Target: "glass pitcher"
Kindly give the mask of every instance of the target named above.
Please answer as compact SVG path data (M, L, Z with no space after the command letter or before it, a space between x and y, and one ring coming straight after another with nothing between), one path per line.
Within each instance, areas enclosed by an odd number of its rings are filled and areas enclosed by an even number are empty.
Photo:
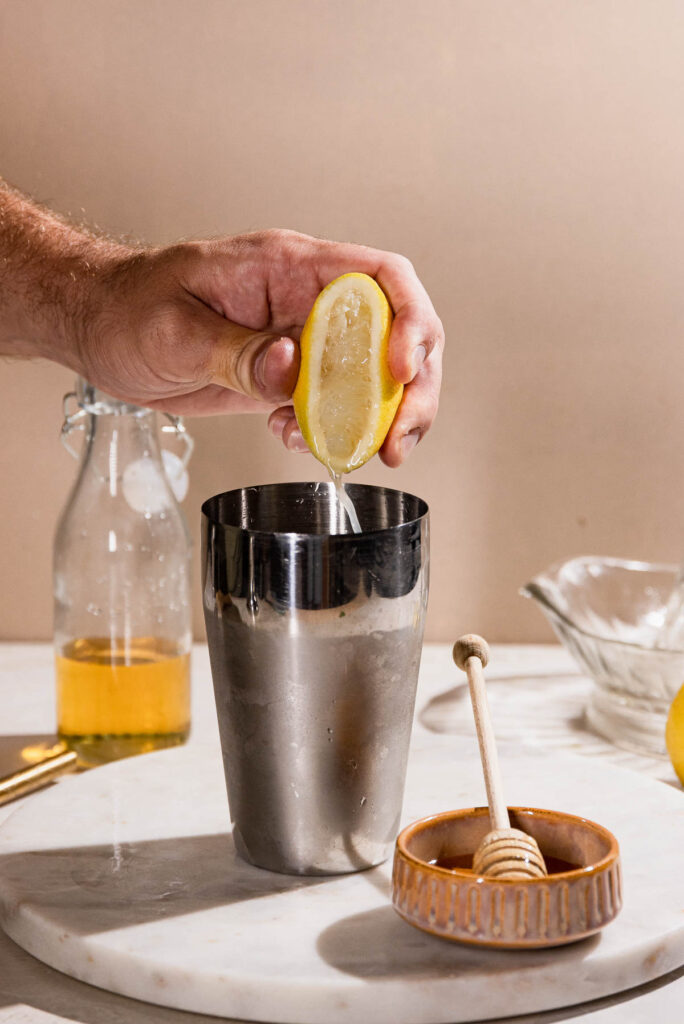
M79 378L76 392L65 395L65 419L62 429L62 442L80 461L79 473L58 524L54 545L53 578L58 734L77 753L81 766L92 766L121 757L184 743L190 730L190 660L191 636L190 565L191 544L187 524L178 503L187 488L186 467L193 443L179 418L169 417L170 427L185 443L184 459L159 448L156 412L114 399ZM80 457L71 447L70 436L75 429L84 430L85 442Z

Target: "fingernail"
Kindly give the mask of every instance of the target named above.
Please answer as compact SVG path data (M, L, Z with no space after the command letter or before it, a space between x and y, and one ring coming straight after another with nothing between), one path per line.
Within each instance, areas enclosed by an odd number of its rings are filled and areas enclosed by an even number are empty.
M309 450L306 442L299 431L293 431L287 439L287 448L292 451L297 452L305 452Z
M295 344L290 338L282 337L265 345L257 356L254 365L254 382L261 395L274 402L284 402L290 399L296 383L298 367L298 361L295 356L297 350Z
M406 458L415 447L420 439L421 433L419 429L415 429L404 436L401 441L401 446L402 458Z
M413 376L417 375L425 360L427 355L427 352L425 347L421 345L415 349L413 357Z

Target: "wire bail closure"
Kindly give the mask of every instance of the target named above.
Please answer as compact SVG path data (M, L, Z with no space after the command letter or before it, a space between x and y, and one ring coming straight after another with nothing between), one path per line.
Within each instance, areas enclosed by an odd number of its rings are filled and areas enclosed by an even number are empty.
M79 453L70 442L70 436L75 431L85 431L87 417L92 414L81 406L77 392L71 391L63 395L63 407L64 419L60 433L60 440L63 446L73 458L79 461L81 457ZM180 458L184 471L187 467L194 450L194 440L188 431L181 416L164 412L163 416L169 421L161 426L161 432L165 434L173 434L175 438L183 443L184 450ZM71 402L76 402L76 411L70 411Z
M64 419L60 433L60 440L63 446L75 460L80 461L80 455L74 448L70 442L69 438L73 431L78 430L85 431L85 420L88 414L78 403L78 397L76 391L66 393L63 397L63 407ZM76 412L70 412L69 407L72 400L76 401L77 407Z
M161 425L161 432L167 434L171 433L178 440L184 444L184 453L180 456L183 470L187 469L188 464L193 453L195 444L194 440L189 433L181 416L179 416L164 412L163 414L169 422Z

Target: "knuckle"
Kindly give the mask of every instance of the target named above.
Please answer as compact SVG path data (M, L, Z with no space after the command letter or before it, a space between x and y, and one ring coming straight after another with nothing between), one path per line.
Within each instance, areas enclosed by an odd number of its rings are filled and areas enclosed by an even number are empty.
M418 328L422 336L421 341L426 350L428 356L437 356L438 362L444 349L445 341L444 330L441 321L433 314L426 312L417 317Z
M445 332L443 324L440 318L435 313L432 328L434 336L434 345L441 350L444 346L445 342Z
M423 422L429 426L436 417L439 403L437 395L431 395L427 401L426 401L423 413Z
M214 252L218 251L218 248L234 257L238 264L245 263L250 264L263 258L264 254L268 255L277 249L279 236L281 233L279 229L265 229L228 237L214 244Z
M427 335L426 342L426 346L428 355L435 353L440 357L444 347L444 335L442 331L433 330Z
M239 258L243 264L262 264L265 259L271 268L276 271L276 275L289 273L288 269L305 256L307 248L311 242L311 238L289 229L273 228L242 236L237 239Z
M405 274L415 275L415 269L411 260L403 254L394 254L392 258L396 269Z
M407 409L404 425L406 431L419 430L421 438L427 432L435 419L438 411L439 404L437 391L432 390L422 395L420 401L415 402L410 409Z
M268 339L257 333L247 344L230 345L228 356L232 378L237 386L244 394L258 398L262 397L255 376L255 368L259 357L268 343Z
M280 244L283 240L285 233L282 229L273 228L259 231L254 234L246 236L246 240L255 248L271 248Z
M252 382L252 372L251 374L252 361L249 357L248 348L236 349L231 346L225 354L226 364L226 375L239 389L242 393L251 395L253 390L251 386Z
M258 233L259 244L269 250L284 251L295 250L301 243L303 236L292 230L279 228L271 228Z

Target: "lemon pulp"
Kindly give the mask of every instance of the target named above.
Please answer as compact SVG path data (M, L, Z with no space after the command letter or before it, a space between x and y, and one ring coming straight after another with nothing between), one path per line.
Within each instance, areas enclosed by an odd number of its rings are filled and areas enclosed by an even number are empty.
M336 466L355 468L361 455L372 441L372 427L370 414L373 409L373 385L370 346L370 328L371 314L367 303L362 303L358 293L352 292L341 296L334 304L330 313L328 331L321 361L318 419L324 431L330 468Z

